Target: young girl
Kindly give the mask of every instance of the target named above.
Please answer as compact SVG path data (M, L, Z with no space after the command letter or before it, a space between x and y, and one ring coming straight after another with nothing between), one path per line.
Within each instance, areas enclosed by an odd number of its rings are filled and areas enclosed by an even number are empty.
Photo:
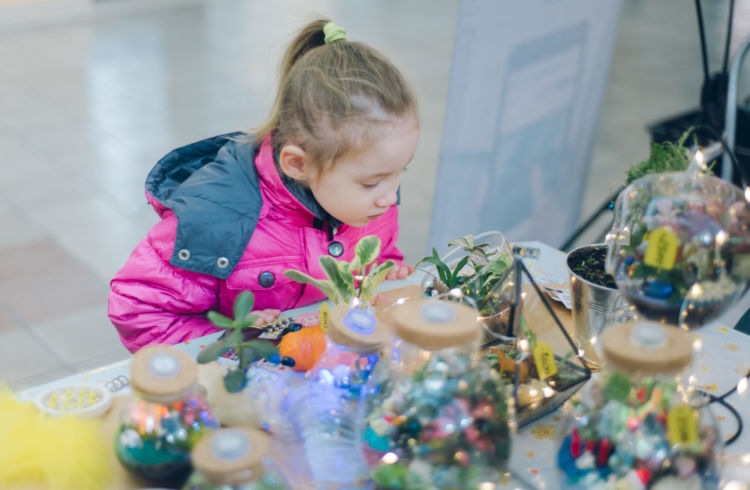
M322 19L308 24L290 45L283 59L280 86L270 117L252 136L238 133L214 137L175 150L163 157L149 174L146 183L146 196L162 219L149 232L111 282L108 312L126 347L132 352L152 343L173 344L215 331L205 314L212 309L231 316L233 299L245 289L255 293L255 307L267 321L282 311L321 300L324 296L317 289L299 284L282 275L287 268L298 269L314 277L325 278L317 259L323 253L351 261L356 242L365 235L376 234L383 242L378 263L392 258L396 263L388 279L405 278L414 268L403 266L403 256L396 246L398 234L397 205L400 175L412 158L420 135L415 99L399 71L377 51L361 43L348 41L342 28Z

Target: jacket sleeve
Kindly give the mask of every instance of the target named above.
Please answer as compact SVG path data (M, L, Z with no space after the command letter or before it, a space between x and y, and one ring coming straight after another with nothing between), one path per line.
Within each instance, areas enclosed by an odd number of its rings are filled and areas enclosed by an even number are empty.
M206 312L211 309L216 309L218 304L218 278L177 268L169 264L176 231L176 219L172 216L156 224L131 254L125 265L110 282L111 289L108 300L108 316L118 331L123 344L131 353L149 344L174 344L210 333L217 330L207 319Z
M398 212L398 206L393 205L384 218L388 219L386 228L387 232L386 236L381 236L382 246L379 261L393 260L398 266L404 266L404 255L397 246L398 237L399 235Z

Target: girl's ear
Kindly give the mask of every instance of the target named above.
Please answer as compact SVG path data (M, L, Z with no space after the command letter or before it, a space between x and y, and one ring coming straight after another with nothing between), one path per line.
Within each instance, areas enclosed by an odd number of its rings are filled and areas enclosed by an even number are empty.
M279 155L279 164L282 172L289 177L295 180L304 182L313 177L312 172L312 167L307 154L303 149L295 145L284 145L281 149Z

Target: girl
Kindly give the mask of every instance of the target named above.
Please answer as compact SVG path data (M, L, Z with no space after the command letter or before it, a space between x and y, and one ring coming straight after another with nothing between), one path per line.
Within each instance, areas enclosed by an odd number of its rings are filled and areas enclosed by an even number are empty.
M361 43L347 41L342 28L323 19L307 24L292 43L284 56L279 90L269 118L252 136L237 133L210 138L175 150L163 157L147 177L146 196L163 220L153 226L112 281L107 310L125 345L132 353L150 343L173 344L215 331L205 316L209 309L231 315L233 300L242 290L252 290L261 318L268 321L284 310L320 301L324 296L316 289L293 282L282 274L288 268L298 269L314 277L325 278L317 258L324 253L351 261L356 242L365 235L376 234L383 242L378 263L392 258L396 263L388 279L404 278L415 269L403 265L403 256L396 246L398 233L397 206L400 175L412 158L420 135L415 99L399 71L377 51Z

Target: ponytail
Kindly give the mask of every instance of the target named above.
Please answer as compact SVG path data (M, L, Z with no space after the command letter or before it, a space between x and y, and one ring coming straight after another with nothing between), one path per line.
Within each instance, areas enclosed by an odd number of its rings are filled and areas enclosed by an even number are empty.
M285 144L293 143L303 148L321 171L345 154L367 143L366 133L367 125L387 122L394 117L399 117L416 112L416 101L399 70L380 53L365 44L344 39L344 30L325 19L318 19L304 26L287 49L281 63L279 88L270 114L265 123L252 131L255 145L260 145L267 136L271 134L276 152ZM326 40L325 28L335 27L336 35Z

